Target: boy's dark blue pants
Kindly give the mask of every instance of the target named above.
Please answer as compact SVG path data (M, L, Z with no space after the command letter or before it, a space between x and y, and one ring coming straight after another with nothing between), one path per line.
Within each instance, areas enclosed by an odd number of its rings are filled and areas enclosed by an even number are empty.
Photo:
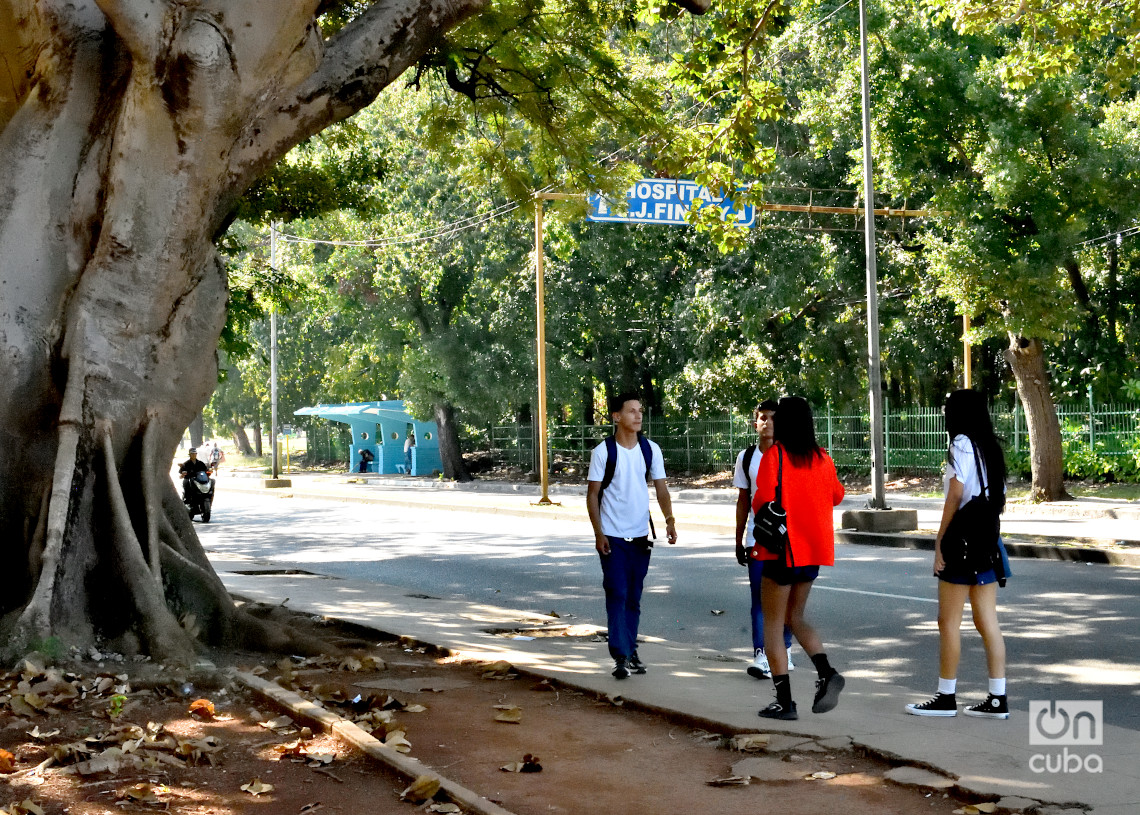
M610 546L610 555L600 555L603 577L603 587L605 591L608 628L609 652L614 659L630 657L635 651L640 617L640 602L650 559L651 548L646 537L628 540L620 537L607 536Z

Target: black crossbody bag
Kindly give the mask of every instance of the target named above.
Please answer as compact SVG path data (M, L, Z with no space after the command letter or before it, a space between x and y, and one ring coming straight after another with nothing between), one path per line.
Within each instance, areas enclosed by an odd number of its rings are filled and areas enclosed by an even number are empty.
M763 560L767 559L758 557L759 551L762 550L774 555L781 564L785 563L788 550L788 537L786 512L782 505L782 447L777 445L778 461L778 475L774 500L763 504L755 513L753 528L754 546L751 553L752 559Z

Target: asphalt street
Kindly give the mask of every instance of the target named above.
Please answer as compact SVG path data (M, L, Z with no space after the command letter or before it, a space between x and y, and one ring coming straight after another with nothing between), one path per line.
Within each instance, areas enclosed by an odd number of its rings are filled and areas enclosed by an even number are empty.
M224 482L219 485L213 523L197 526L207 551L320 574L388 584L414 593L507 606L605 626L600 571L588 524L481 514L226 493ZM1140 569L1015 558L1013 580L1000 594L1000 612L1008 649L1011 707L1025 711L1033 699L1103 699L1105 722L1140 731ZM835 568L824 569L808 606L834 663L851 676L914 689L914 698L898 699L899 705L931 696L937 677L936 581L930 574L930 553L840 544ZM642 635L712 647L727 657L750 659L747 574L733 558L730 537L687 533L682 526L678 546L657 545L643 601ZM963 666L959 674L959 695L965 701L985 696L985 665L979 637L964 626ZM770 695L769 683L756 682L759 702ZM807 659L794 647L793 658L806 667Z

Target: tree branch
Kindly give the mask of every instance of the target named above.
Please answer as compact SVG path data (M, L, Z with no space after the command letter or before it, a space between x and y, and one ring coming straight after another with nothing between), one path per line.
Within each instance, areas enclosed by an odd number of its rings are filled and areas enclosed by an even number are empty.
M421 57L436 38L483 7L487 0L385 0L375 3L332 38L317 57L320 63L294 86L271 100L269 108L257 117L248 131L249 137L234 154L231 163L231 194L236 200L252 182L301 141L354 114L372 102L381 91ZM298 52L294 61L299 69L303 59L312 59L313 53ZM321 43L307 42L313 50L321 51Z
M118 38L123 41L137 62L146 65L153 65L163 39L163 27L173 7L170 0L108 0L94 0L107 19Z

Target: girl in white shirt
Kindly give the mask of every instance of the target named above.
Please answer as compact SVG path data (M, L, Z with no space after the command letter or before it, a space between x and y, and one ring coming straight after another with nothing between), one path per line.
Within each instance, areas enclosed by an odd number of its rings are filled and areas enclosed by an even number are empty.
M914 715L950 717L957 715L956 678L961 651L960 630L965 602L969 599L975 626L982 637L986 655L989 679L989 692L985 701L965 709L967 715L986 718L1009 719L1005 674L1006 662L1005 647L996 612L996 600L999 575L992 569L976 572L957 564L948 565L943 553L943 539L955 514L973 498L985 491L998 514L1004 509L1006 468L1000 444L994 432L984 395L974 390L959 390L949 395L945 408L946 430L950 440L943 514L935 545L933 572L939 580L939 605L940 661L938 693L927 702L906 705L906 711Z

